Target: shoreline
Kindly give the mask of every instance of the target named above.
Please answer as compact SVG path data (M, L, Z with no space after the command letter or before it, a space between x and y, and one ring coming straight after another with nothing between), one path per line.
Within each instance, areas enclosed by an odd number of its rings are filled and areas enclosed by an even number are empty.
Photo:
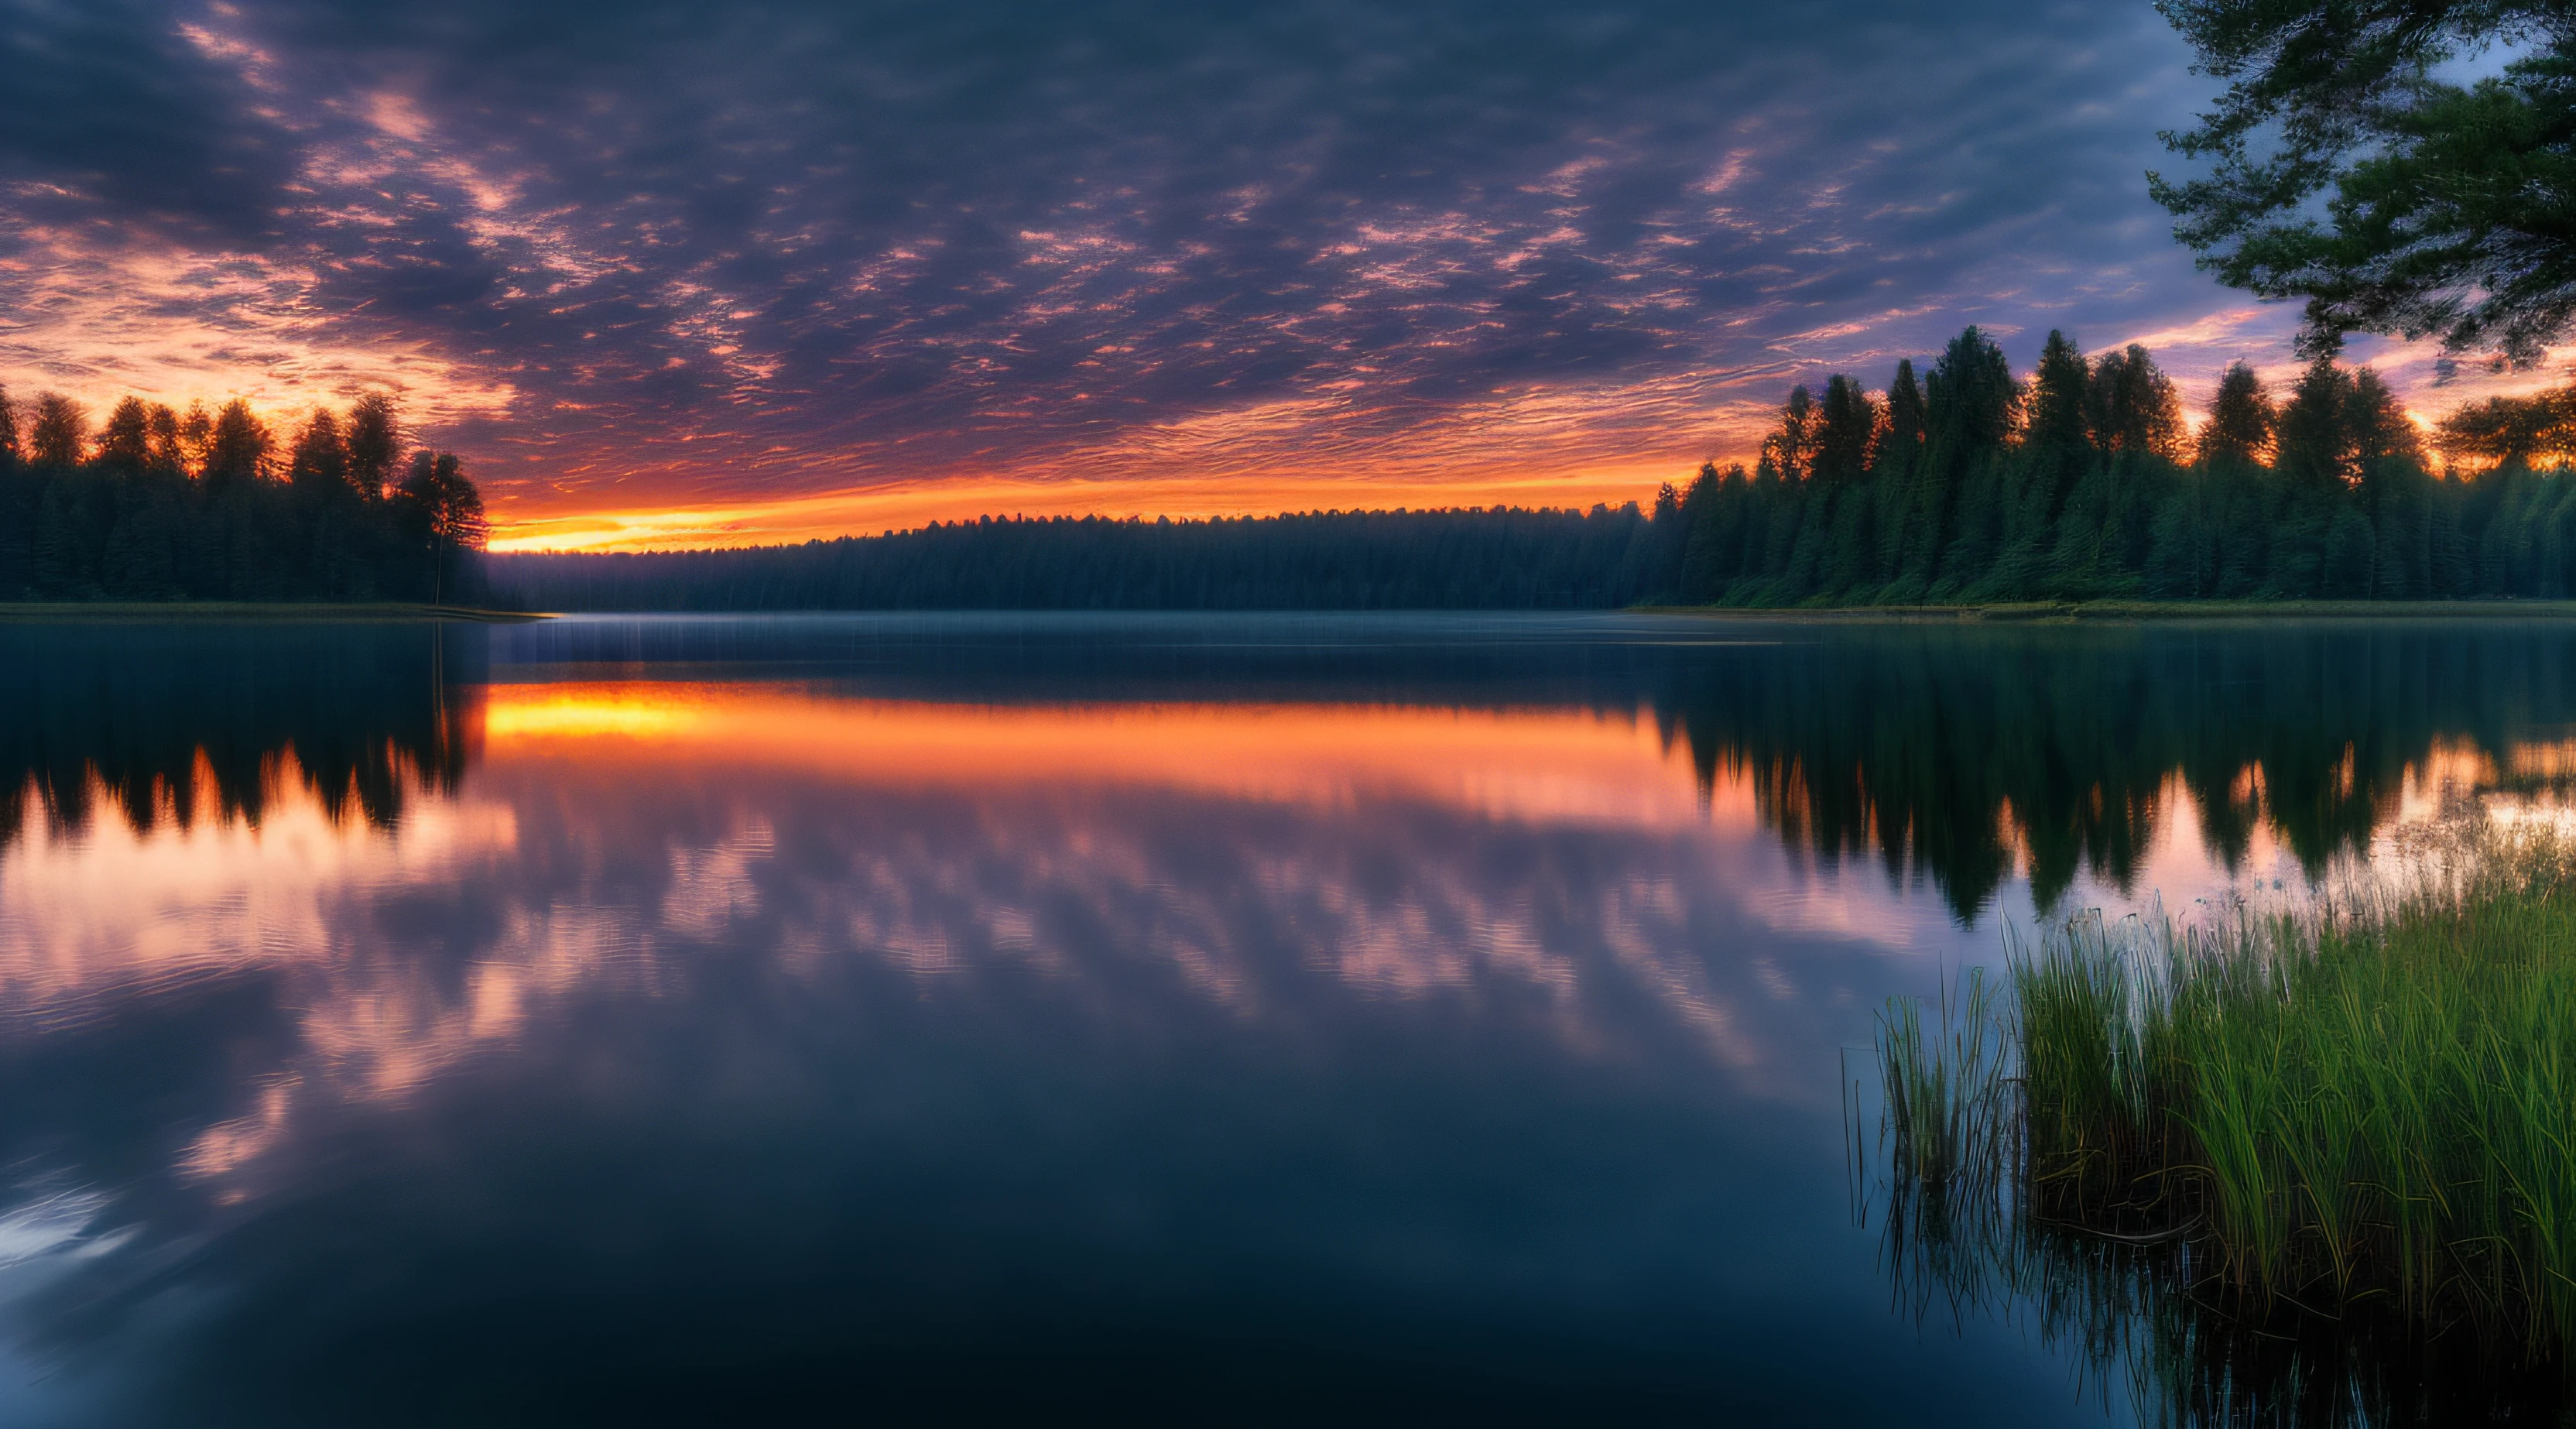
M2576 620L2576 600L2507 599L2442 601L2283 600L2277 601L2145 601L2141 600L2053 601L1947 605L1748 608L1713 606L1632 606L1633 613L1713 619L1741 619L1795 623L2043 623L2202 621L2247 621L2271 619Z
M2576 600L2501 599L2450 601L2169 601L2117 600L1875 606L1771 607L1640 605L1616 608L1620 613L1791 624L2135 623L2179 621L2255 621L2273 619L2444 620L2576 620ZM556 618L555 613L411 602L59 602L0 602L0 623L118 623L208 621L369 622L442 621L493 624L535 623ZM939 614L947 611L855 609L819 611L615 611L619 615ZM1252 612L1160 609L1130 614L1239 614ZM993 613L1046 614L1051 609L1031 608ZM1361 612L1298 611L1306 615Z
M199 621L360 622L451 621L492 624L535 622L553 618L545 613L500 611L467 606L406 602L333 603L329 602L0 602L0 624L55 623L146 623Z

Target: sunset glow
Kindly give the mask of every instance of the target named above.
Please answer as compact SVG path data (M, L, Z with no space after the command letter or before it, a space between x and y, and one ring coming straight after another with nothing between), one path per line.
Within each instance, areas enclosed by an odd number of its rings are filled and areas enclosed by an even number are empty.
M459 452L485 488L498 550L736 546L860 534L991 514L1175 517L1335 509L1644 502L1706 461L1749 460L1788 386L1847 371L1872 388L1973 321L2026 364L2052 326L2096 349L2146 342L2196 407L2232 359L2288 377L2290 311L2249 303L2192 273L2136 178L2197 92L2176 39L2146 10L1892 28L1830 61L1807 38L1711 12L1657 24L1657 44L1562 45L1453 17L1421 23L1419 55L1357 90L1265 111L1246 77L1283 73L1217 27L1189 79L1125 58L1151 45L1101 45L1073 83L1104 108L1098 143L1057 132L1027 74L954 88L986 61L971 37L826 22L783 64L742 27L711 19L617 57L552 54L540 82L477 66L476 25L331 29L258 8L223 6L173 19L134 15L126 46L168 73L170 106L132 112L115 155L19 172L0 223L0 386L72 395L97 415L128 392L180 408L245 396L280 430L368 390L399 393L417 439ZM2045 143L1990 136L1968 157L1912 118L1959 105L2062 105ZM2471 374L2436 392L2430 347L2358 343L2419 411L2549 378ZM1511 134L1481 134L1443 100L1498 54L1529 83ZM688 181L641 183L584 116L595 109L694 156ZM759 77L729 109L641 81L670 67ZM923 77L916 88L840 93L843 51ZM2115 112L2068 102L2109 84L2131 96ZM1385 156L1417 146L1452 157L1389 171ZM881 150L879 132L919 135L920 152ZM1219 152L1259 156L1214 175Z

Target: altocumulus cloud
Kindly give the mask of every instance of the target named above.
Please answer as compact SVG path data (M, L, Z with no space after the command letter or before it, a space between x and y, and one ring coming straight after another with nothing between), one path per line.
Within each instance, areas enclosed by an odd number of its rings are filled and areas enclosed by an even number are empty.
M106 400L128 387L173 399L241 391L280 408L398 384L436 437L474 457L503 517L579 538L585 513L686 508L706 518L628 534L719 539L855 524L875 495L1043 506L1045 492L1136 509L1355 503L1372 491L1587 500L1737 449L1791 381L1849 369L1874 384L1969 320L1991 325L2025 362L2050 325L2097 345L2155 334L2186 377L2241 354L2278 362L2285 314L2254 310L2192 273L2140 179L2208 86L2146 4L1771 5L1430 3L803 4L168 4L0 0L0 380Z

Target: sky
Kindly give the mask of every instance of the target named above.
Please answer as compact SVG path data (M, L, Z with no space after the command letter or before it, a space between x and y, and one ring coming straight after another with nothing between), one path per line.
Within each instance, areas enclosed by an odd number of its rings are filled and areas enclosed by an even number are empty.
M244 396L282 426L371 389L397 392L417 438L465 456L506 548L731 546L875 531L986 513L1175 514L1644 500L1709 459L1747 458L1791 384L1847 371L1873 388L1975 322L2025 370L2052 327L2092 350L2144 341L2197 405L2233 359L2287 376L2295 311L2257 304L2195 272L2143 178L2214 88L2145 0L1574 4L1512 0L769 4L0 0L0 382L18 399L59 390L100 411L127 391L179 405ZM2438 411L2429 350L2359 344L2414 404Z

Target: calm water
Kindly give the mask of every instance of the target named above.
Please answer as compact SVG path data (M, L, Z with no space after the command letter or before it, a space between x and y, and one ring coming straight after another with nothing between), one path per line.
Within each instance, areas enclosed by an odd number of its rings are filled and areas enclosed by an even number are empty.
M527 627L0 627L0 827L0 1422L16 1425L621 1424L940 1420L1113 1407L1152 1422L1484 1419L2003 1425L2126 1423L2130 1403L2019 1315L1917 1316L1892 1301L1875 1227L1853 1217L1841 1072L1883 1000L2000 953L2002 921L2326 875L2448 799L2553 800L2576 763L2576 627L2502 624L2080 629L1733 625L1653 617L821 618L564 621Z

